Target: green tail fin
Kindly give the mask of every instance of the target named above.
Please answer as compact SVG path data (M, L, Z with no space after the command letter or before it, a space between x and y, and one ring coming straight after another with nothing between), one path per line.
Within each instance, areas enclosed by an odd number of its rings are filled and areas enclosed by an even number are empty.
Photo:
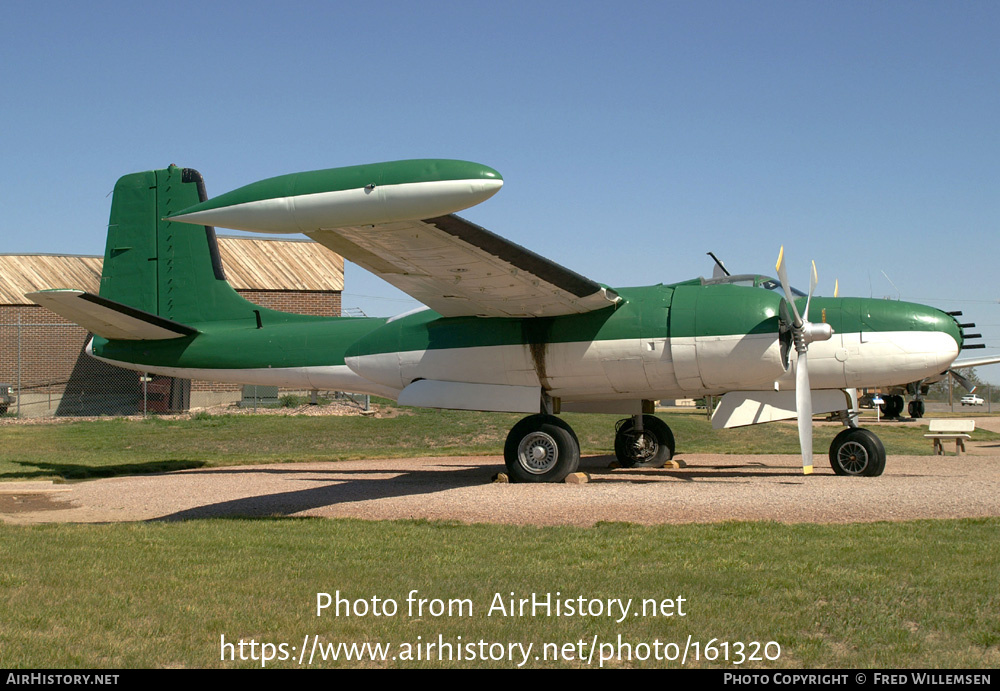
M214 228L167 221L163 218L207 199L202 176L195 170L173 166L165 169L127 175L119 179L114 190L100 290L101 297L185 324L214 321L241 321L258 322L261 308L238 295L225 279L217 244Z

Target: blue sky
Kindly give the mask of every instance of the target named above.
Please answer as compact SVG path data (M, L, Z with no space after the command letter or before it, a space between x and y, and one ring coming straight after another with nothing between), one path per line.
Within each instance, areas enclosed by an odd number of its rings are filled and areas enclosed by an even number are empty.
M120 174L176 164L201 170L211 195L282 173L413 157L461 158L489 164L506 178L501 193L463 216L596 280L616 286L671 282L711 273L711 250L735 272L772 272L779 246L785 244L793 283L806 284L809 259L817 260L822 295L839 279L841 295L890 296L963 311L993 346L972 356L1000 351L1000 280L996 277L1000 229L1000 50L1000 4L993 2L379 2L172 2L162 6L145 3L4 3L0 9L0 141L5 165L0 173L0 252L102 254L112 186ZM378 316L404 311L414 303L359 268L348 268L345 302ZM1000 365L980 372L999 381Z

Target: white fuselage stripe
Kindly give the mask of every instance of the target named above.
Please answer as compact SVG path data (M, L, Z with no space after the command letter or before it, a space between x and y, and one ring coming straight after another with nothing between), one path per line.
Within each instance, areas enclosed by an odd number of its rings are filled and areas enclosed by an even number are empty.
M688 397L737 390L786 390L794 387L797 358L793 351L787 372L779 365L777 339L745 335L715 337L628 339L547 344L543 363L536 362L529 347L524 344L406 351L349 357L346 365L283 368L215 369L155 367L105 360L129 369L191 379L369 393L394 398L411 382L419 379L510 386L544 386L551 395L567 401L625 400ZM830 341L813 343L808 351L812 389L838 389L901 385L934 376L947 369L959 352L953 338L941 332L898 332L892 333L836 334Z

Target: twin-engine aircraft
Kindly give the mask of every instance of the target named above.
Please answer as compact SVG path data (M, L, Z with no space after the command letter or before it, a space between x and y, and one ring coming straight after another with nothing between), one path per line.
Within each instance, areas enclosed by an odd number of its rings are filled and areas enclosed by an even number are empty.
M390 397L407 406L525 413L507 437L503 455L512 480L555 483L577 469L581 451L575 433L557 414L566 410L623 414L615 433L615 453L622 466L663 467L676 447L670 427L652 414L654 400L722 396L712 421L717 428L798 418L804 472L812 472L812 415L833 412L846 424L828 451L835 474L879 476L887 457L877 436L857 426L856 388L906 384L938 376L952 366L964 343L962 328L953 316L931 307L895 301L812 297L818 279L813 265L809 294L792 291L781 252L776 268L778 279L755 275L696 279L670 285L612 288L584 277L453 214L492 197L504 183L499 173L485 165L455 160L408 160L285 175L257 182L209 200L197 171L175 167L123 176L115 186L99 296L72 289L30 293L29 298L95 333L87 352L120 367L183 378L358 392ZM427 306L389 319L316 317L274 311L246 301L227 284L216 244L214 226L268 233L302 233L403 290Z

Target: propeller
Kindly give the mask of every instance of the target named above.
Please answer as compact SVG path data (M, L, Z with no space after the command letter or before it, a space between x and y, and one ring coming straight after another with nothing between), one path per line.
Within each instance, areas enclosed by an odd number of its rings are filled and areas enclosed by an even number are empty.
M808 369L808 347L811 342L829 340L833 333L832 327L824 323L812 323L808 321L809 309L812 295L818 283L818 277L815 262L811 264L810 285L804 312L799 314L787 277L782 245L776 265L776 271L786 297L782 304L782 316L789 325L797 354L796 377L795 389L796 393L796 408L800 445L803 461L803 474L812 474L813 466L812 421L812 401ZM788 306L793 314L788 315Z
M973 393L978 386L967 378L960 374L954 369L947 370L962 387L966 389L969 393Z

